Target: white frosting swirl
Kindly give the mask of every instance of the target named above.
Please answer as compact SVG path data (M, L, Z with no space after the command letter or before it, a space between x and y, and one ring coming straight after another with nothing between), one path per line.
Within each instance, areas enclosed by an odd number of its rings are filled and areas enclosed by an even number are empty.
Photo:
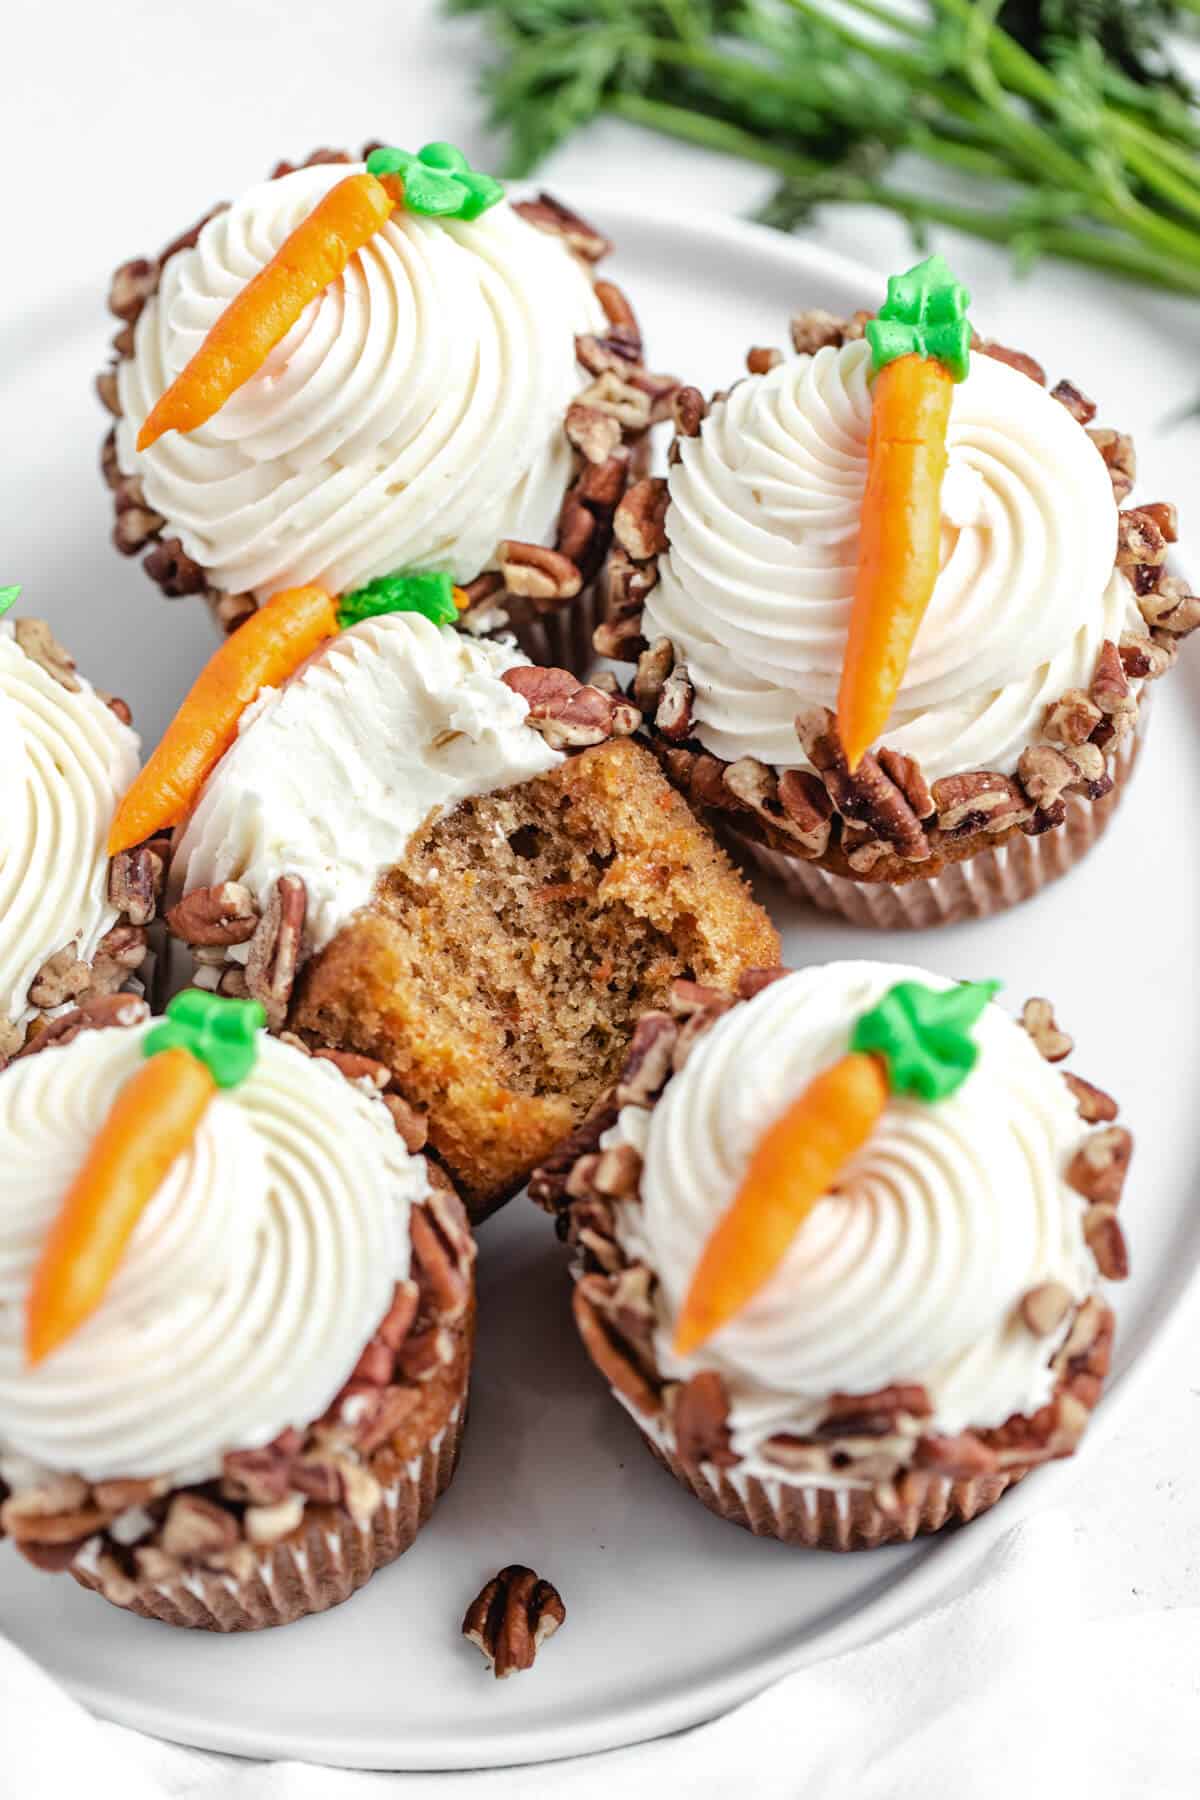
M36 1010L27 1004L29 985L47 958L68 946L87 962L118 916L108 900L107 836L117 801L138 773L139 741L81 677L78 692L68 691L19 647L11 620L0 622L0 756L5 774L0 805L0 1020L26 1024Z
M446 812L468 797L524 782L563 760L526 722L529 706L499 678L526 658L513 647L477 640L411 612L364 621L328 643L281 689L267 689L242 718L238 739L209 779L172 860L172 892L179 893L229 880L239 881L261 900L281 873L299 875L308 887L307 949L321 949L351 914L370 901L379 873L401 860L409 839L430 814Z
M801 703L835 706L853 594L872 402L869 346L861 341L786 361L765 376L742 381L711 413L670 473L669 550L646 606L644 634L670 636L694 681L697 735L708 750L729 761L746 754L779 766L805 765L792 722ZM943 566L883 740L919 761L928 780L979 766L1011 774L1049 704L1071 686L1088 686L1102 641L1145 630L1128 582L1113 570L1118 515L1105 465L1081 426L1035 382L995 359L975 353L967 379L955 387L948 434L949 464L943 492Z
M809 1216L774 1274L742 1311L691 1358L680 1360L670 1349L675 1323L705 1242L734 1195L761 1133L819 1072L846 1051L852 1022L899 980L914 979L942 989L953 984L915 969L865 962L827 965L791 975L726 1015L700 1042L653 1112L624 1108L613 1138L635 1142L645 1155L641 1203L622 1207L617 1233L627 1252L659 1274L656 1350L665 1375L685 1378L701 1367L719 1369L730 1391L733 1446L751 1461L766 1436L811 1430L831 1392L868 1393L895 1382L921 1382L930 1392L937 1432L992 1427L1044 1404L1052 1391L1051 1359L1061 1340L1034 1337L1016 1311L1024 1292L1044 1281L1060 1281L1078 1301L1096 1286L1096 1268L1082 1236L1083 1202L1062 1177L1084 1131L1062 1077L1045 1063L1024 1031L997 1006L989 1005L974 1032L981 1053L975 1069L954 1096L933 1105L893 1096L871 1139Z
M144 1029L96 1031L12 1066L0 1083L0 1465L20 1462L94 1479L169 1475L180 1485L216 1475L225 1450L257 1447L320 1416L341 1388L409 1268L409 1210L429 1192L424 1162L407 1154L384 1107L353 1088L333 1068L273 1039L263 1039L252 1076L212 1102L189 1150L176 1161L137 1227L113 1282L94 1315L54 1353L32 1370L24 1362L23 1334L26 1293L46 1233L120 1085L141 1066Z
M151 407L194 353L220 314L326 192L354 169L338 165L309 167L254 187L205 226L194 249L172 256L136 327L134 356L120 364L118 455L123 471L141 475L147 500L219 589L266 595L291 585L315 581L341 593L398 568L443 568L465 583L492 564L500 539L550 542L573 465L563 425L566 409L588 379L575 360L574 336L603 329L603 315L587 274L559 241L533 228L503 201L473 223L435 221L402 211L392 217L309 307L260 371L204 426L185 437L171 432L140 456L135 437Z

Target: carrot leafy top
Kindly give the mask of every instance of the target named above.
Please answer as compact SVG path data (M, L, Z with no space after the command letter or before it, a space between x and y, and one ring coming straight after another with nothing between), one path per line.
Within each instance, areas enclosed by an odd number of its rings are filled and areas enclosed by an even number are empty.
M0 617L4 616L18 600L22 590L20 585L0 587Z
M472 221L504 198L503 185L492 177L472 169L463 152L447 142L431 142L415 154L390 146L379 147L367 159L367 172L378 178L398 174L403 185L404 205L408 211L436 218Z
M451 575L438 571L399 571L377 578L341 598L337 605L337 620L342 629L383 614L402 611L418 612L437 625L453 624L458 616L457 594Z
M914 354L941 362L957 382L968 375L971 328L967 315L971 294L954 276L943 256L935 254L906 272L889 278L887 298L876 317L864 327L876 371L902 356Z
M259 1040L266 1023L265 1008L257 1001L226 998L196 988L181 992L168 1003L164 1020L147 1034L143 1043L144 1056L150 1057L169 1049L184 1049L205 1065L218 1088L227 1089L236 1087L250 1075L257 1061Z
M851 1038L851 1051L878 1054L886 1063L890 1090L932 1103L949 1097L963 1084L978 1060L978 1047L971 1034L981 1014L1002 984L996 981L964 982L948 990L937 990L912 980L894 985L880 1002L857 1020Z

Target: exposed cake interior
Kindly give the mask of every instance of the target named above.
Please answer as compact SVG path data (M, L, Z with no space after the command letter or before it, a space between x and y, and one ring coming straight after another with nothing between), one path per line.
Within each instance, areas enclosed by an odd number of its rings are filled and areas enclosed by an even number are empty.
M676 977L729 986L742 969L778 961L778 936L723 855L641 748L623 740L571 758L536 780L466 801L413 836L403 860L380 880L373 906L356 916L306 969L293 1026L316 1041L349 1045L389 1063L408 1100L430 1111L430 1138L479 1212L507 1194L586 1112L614 1077L638 1013L663 1003Z

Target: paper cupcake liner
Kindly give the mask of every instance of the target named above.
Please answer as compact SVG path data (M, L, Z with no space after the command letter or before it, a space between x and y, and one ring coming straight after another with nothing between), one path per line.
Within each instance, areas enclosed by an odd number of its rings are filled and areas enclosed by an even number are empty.
M123 1609L174 1626L225 1633L260 1630L283 1625L343 1603L376 1573L410 1547L454 1475L467 1412L464 1395L441 1430L418 1455L389 1473L381 1502L371 1520L359 1527L347 1515L324 1506L313 1508L298 1531L279 1544L259 1551L254 1572L245 1579L197 1568L169 1582L143 1588ZM100 1593L100 1583L86 1569L70 1570L79 1584ZM384 1451L372 1461L377 1473Z
M564 606L550 613L532 616L524 623L513 622L510 628L524 653L538 666L565 668L581 680L588 674L597 660L592 641L594 631L603 618L602 582L598 579Z
M926 1473L918 1497L903 1501L892 1488L826 1489L752 1476L739 1469L727 1470L684 1464L671 1447L642 1432L654 1456L711 1512L755 1534L806 1548L851 1551L913 1541L915 1537L966 1523L988 1509L1029 1472L1030 1464L965 1480Z
M791 895L861 925L883 929L915 929L988 917L1030 898L1072 868L1102 835L1117 807L1140 750L1148 706L1143 695L1137 726L1113 759L1113 790L1095 803L1075 794L1067 798L1067 815L1062 825L1033 838L1016 832L998 845L982 848L960 862L947 864L935 875L897 884L854 880L823 869L819 864L772 849L725 816L722 821L727 837L755 864L781 883Z

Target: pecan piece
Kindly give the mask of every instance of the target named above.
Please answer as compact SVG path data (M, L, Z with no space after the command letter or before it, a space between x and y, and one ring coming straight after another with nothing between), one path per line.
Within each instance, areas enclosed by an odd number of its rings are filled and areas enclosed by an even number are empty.
M1106 428L1088 428L1088 433L1107 467L1115 498L1119 504L1131 492L1136 476L1136 457L1132 438L1125 434Z
M578 566L560 551L514 540L507 540L500 545L499 564L508 594L529 600L537 611L554 610L578 594L582 587L582 577Z
M652 422L654 411L654 398L651 393L638 386L632 378L625 378L610 368L601 374L578 396L580 403L608 414L617 419L622 426L631 431L644 431Z
M108 302L110 312L127 324L135 323L149 298L157 291L159 280L159 266L156 260L145 258L135 258L119 266L111 278Z
M706 1462L720 1468L733 1466L740 1460L731 1447L728 1422L729 1402L723 1379L716 1371L706 1370L698 1373L674 1392L671 1404L671 1416L679 1456L685 1463L698 1464Z
M936 811L938 827L945 832L972 832L982 829L998 832L1029 817L1029 808L1021 791L1009 777L995 772L977 771L941 778L933 783L932 797Z
M668 484L659 477L650 477L636 483L626 492L614 516L614 533L618 543L634 561L647 562L664 552L668 546L665 523L669 500Z
M227 881L213 886L194 889L166 912L166 924L172 935L192 946L228 946L249 942L258 927L260 916L258 907L250 890L241 883Z
M746 367L751 376L764 376L782 363L784 359L782 351L776 348L761 346L755 346L748 351L746 357Z
M144 1022L149 1016L149 1005L139 996L120 993L87 998L77 1009L46 1022L43 1029L26 1044L20 1055L26 1057L38 1053L55 1044L61 1045L71 1042L84 1030L114 1027L129 1027Z
M964 1432L956 1436L929 1435L918 1439L914 1456L915 1466L949 1476L954 1479L969 1479L994 1471L998 1465L997 1453L971 1432Z
M223 1458L221 1492L228 1500L260 1506L271 1506L285 1499L290 1489L290 1470L298 1442L290 1451L275 1444L258 1449L227 1452Z
M1096 1261L1100 1275L1107 1279L1120 1280L1127 1278L1129 1271L1129 1261L1125 1237L1118 1219L1115 1206L1102 1204L1090 1207L1084 1219L1084 1237Z
M119 397L118 380L115 367L111 367L100 372L95 379L95 387L97 395L107 412L118 419L123 415Z
M1057 400L1083 426L1089 425L1094 418L1097 410L1096 405L1068 380L1063 379L1059 381L1051 391L1051 398Z
M1094 1204L1115 1206L1119 1201L1133 1151L1133 1135L1124 1127L1112 1125L1089 1134L1075 1154L1067 1169L1065 1179L1072 1188Z
M424 1203L413 1208L410 1223L414 1275L421 1298L429 1314L446 1323L457 1321L465 1314L470 1299L470 1272L475 1256L475 1245L463 1206L455 1193L434 1187Z
M878 1437L895 1435L903 1419L929 1418L933 1409L928 1392L921 1383L900 1383L866 1394L833 1393L828 1400L824 1415L815 1435L823 1440L849 1437Z
M671 1072L673 1054L678 1032L677 1022L666 1012L649 1011L639 1018L616 1086L615 1099L618 1108L628 1105L648 1108L661 1091Z
M92 972L89 966L78 957L72 948L66 947L49 957L34 977L29 990L29 1002L36 1007L50 1009L85 994L91 985Z
M601 279L594 282L594 292L611 327L624 333L632 341L636 340L640 346L641 334L636 314L624 290L612 281Z
M575 401L567 410L565 425L566 433L570 442L593 465L603 465L621 444L622 434L620 422L611 415Z
M134 925L146 925L154 919L165 873L165 856L155 844L147 843L133 849L120 852L110 863L108 889L110 903Z
M522 665L504 671L502 681L526 701L528 707L527 724L542 735L551 748L563 750L593 746L606 741L613 735L614 701L598 688L583 684L567 671Z
M676 435L680 438L690 438L699 436L702 423L708 412L707 402L699 389L685 385L677 388L673 400L672 412Z
M885 774L904 795L917 818L923 822L933 817L937 810L931 789L915 759L894 749L883 747L878 752L878 761Z
M93 960L89 992L99 995L113 995L124 985L130 975L142 966L148 953L147 934L144 927L127 924L116 925L100 940Z
M811 309L793 317L790 324L791 340L797 353L810 355L827 346L840 347L845 339L845 323L824 309Z
M566 1611L557 1589L524 1565L508 1565L486 1583L466 1611L461 1627L463 1636L478 1647L497 1680L532 1668L538 1649L565 1623Z
M692 710L694 698L694 690L684 664L675 664L663 685L654 717L654 724L659 733L670 741L679 742L690 737L693 721Z
M665 684L675 665L675 654L671 639L661 635L642 652L638 659L632 690L633 697L643 713L651 717L657 709Z
M1109 1123L1119 1115L1116 1101L1101 1089L1071 1073L1064 1072L1064 1079L1076 1101L1079 1116L1089 1123Z
M659 1411L659 1395L633 1359L629 1346L615 1328L613 1317L613 1296L609 1279L598 1275L583 1275L577 1283L573 1295L573 1309L577 1327L589 1356L614 1389L630 1402L638 1412L651 1415Z
M1168 634L1172 638L1186 636L1200 624L1200 599L1189 592L1187 583L1181 577L1161 575L1153 587L1138 597L1138 604L1143 617L1155 632Z
M1061 745L1081 745L1087 741L1103 716L1099 708L1083 689L1069 689L1055 702L1048 707L1043 724L1044 735L1052 742Z
M1173 666L1177 654L1175 646L1158 642L1153 637L1124 633L1121 638L1118 647L1122 667L1128 680L1154 680L1159 678Z
M1061 1282L1047 1281L1026 1292L1020 1303L1021 1317L1032 1334L1039 1337L1051 1336L1064 1321L1072 1304L1071 1292Z
M598 1153L590 1173L591 1187L595 1194L607 1199L634 1199L638 1198L642 1169L642 1156L634 1145L626 1143L611 1146Z
M159 541L143 560L143 566L152 579L160 586L167 597L174 598L203 592L208 584L200 566L184 552L181 541L176 537Z
M1046 998L1034 997L1026 1001L1022 1013L1021 1024L1042 1056L1051 1063L1059 1062L1069 1056L1074 1046L1073 1039L1059 1028L1055 1019L1051 1003Z
M564 238L569 248L586 261L594 263L604 259L612 250L612 242L584 219L545 191L541 191L535 199L515 203L513 209L530 224L547 233Z
M14 625L14 638L23 652L61 686L71 692L79 692L81 685L75 673L76 666L74 658L57 640L46 621L33 618L19 618Z
M901 789L887 775L873 754L864 754L856 771L851 773L837 731L833 714L825 707L806 707L796 717L795 730L810 760L822 778L835 807L847 818L867 828L872 835L886 841L905 861L924 861L932 854L930 844L919 819Z
M276 882L261 918L250 940L245 974L248 992L265 1006L269 1028L277 1031L284 1024L300 957L307 906L307 892L304 882L295 875L282 875Z
M237 1520L224 1508L198 1494L185 1492L176 1496L171 1503L161 1531L161 1548L166 1555L184 1560L204 1558L218 1552L232 1548L239 1536Z
M1141 566L1159 566L1165 561L1167 552L1167 537L1159 521L1162 517L1175 530L1174 509L1133 508L1119 513L1118 547L1116 561L1116 567L1126 570Z

